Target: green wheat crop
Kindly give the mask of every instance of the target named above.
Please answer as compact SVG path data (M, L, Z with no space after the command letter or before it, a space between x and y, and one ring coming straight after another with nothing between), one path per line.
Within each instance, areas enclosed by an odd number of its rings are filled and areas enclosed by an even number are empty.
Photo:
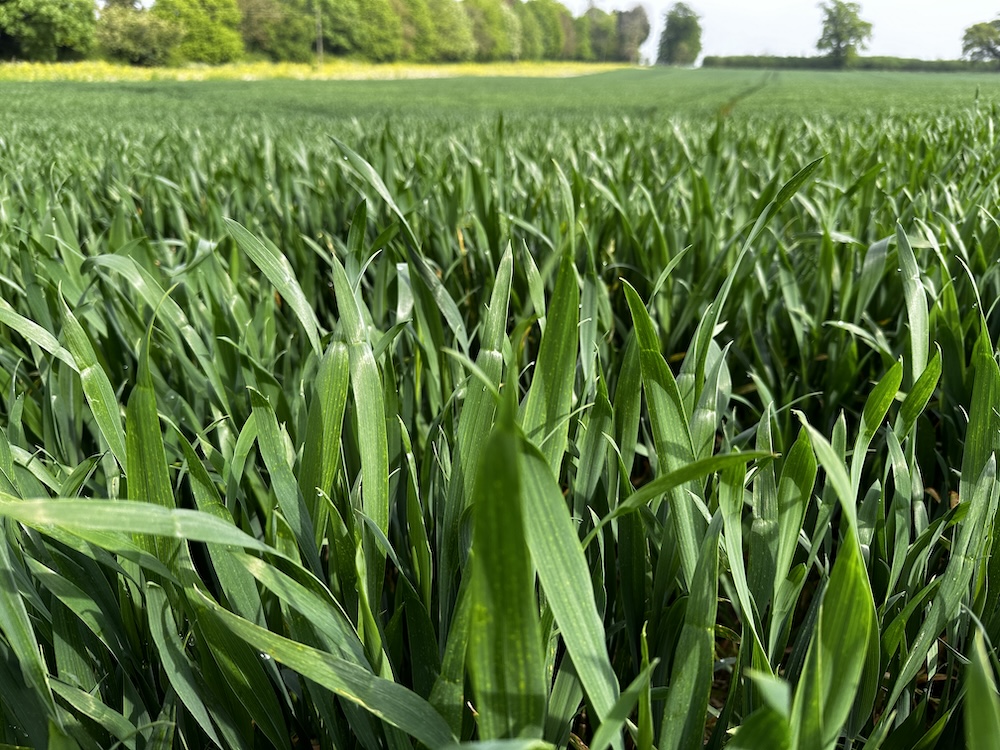
M1000 711L994 673L1000 625L999 435L1000 164L994 154L1000 111L989 102L895 113L810 111L804 88L798 114L761 108L729 117L602 106L513 112L406 109L393 120L388 98L363 116L277 109L259 116L231 117L239 83L187 89L174 85L147 94L178 99L144 111L140 93L94 89L97 102L120 101L107 126L84 106L88 89L45 87L48 103L22 101L0 124L0 746L44 748L440 748L473 742L484 748L796 749L998 747Z

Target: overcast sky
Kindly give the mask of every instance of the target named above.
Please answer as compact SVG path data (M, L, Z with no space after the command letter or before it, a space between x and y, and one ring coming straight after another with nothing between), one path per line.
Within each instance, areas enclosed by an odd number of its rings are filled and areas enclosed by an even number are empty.
M792 56L816 54L815 43L820 34L821 14L818 1L804 0L686 0L701 18L703 54L712 55L766 54ZM961 55L961 41L964 29L975 23L995 19L1000 13L1000 0L860 0L862 18L873 24L873 37L864 54L932 59L958 59ZM641 0L653 25L653 31L643 50L648 57L655 58L656 46L666 10L673 4L673 0ZM636 0L592 0L592 4L606 11L634 7ZM591 4L591 0L561 0L576 14L581 14Z

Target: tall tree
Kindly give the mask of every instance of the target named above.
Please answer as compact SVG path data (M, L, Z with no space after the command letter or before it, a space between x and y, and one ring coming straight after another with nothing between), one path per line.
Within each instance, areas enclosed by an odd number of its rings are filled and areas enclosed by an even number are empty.
M845 67L856 54L858 49L864 49L872 34L872 24L860 19L860 5L855 2L847 2L843 0L830 0L820 5L823 15L822 34L817 43L817 50L828 52L835 67Z
M393 7L391 0L364 0L363 5L362 23L358 29L358 43L362 55L377 62L389 62L400 58L403 52L403 27L402 20Z
M503 52L503 59L515 61L521 59L522 47L522 28L520 18L510 5L506 2L501 5L502 19L506 41L506 46Z
M559 21L562 31L563 44L561 50L560 59L571 60L577 58L577 43L576 26L574 18L571 12L560 3L557 3L559 12Z
M513 3L513 9L517 14L521 24L521 59L528 60L541 60L544 55L544 46L543 31L535 12L532 3L520 2Z
M693 65L702 49L700 17L684 2L677 2L665 13L665 25L659 44L657 63L663 65Z
M649 36L651 28L647 14L643 6L637 5L632 10L616 12L618 49L618 59L633 64L638 64L640 60L640 48Z
M435 59L436 49L438 43L434 21L427 0L394 0L394 4L401 19L403 43L402 58L425 62Z
M542 55L544 59L556 60L562 58L565 44L564 29L562 18L564 11L568 13L564 6L554 0L529 0L527 5L534 14L541 30L543 51Z
M427 0L428 8L434 23L436 42L435 50L432 59L448 62L466 61L472 59L476 53L476 43L471 20L461 4L455 0Z
M274 61L308 62L312 57L312 49L316 34L315 16L300 2L289 2L281 0L237 0L241 16L240 32L247 53L264 56Z
M320 4L321 27L325 50L335 55L345 55L360 54L356 39L356 30L363 23L361 1L357 0L317 0Z
M96 21L94 0L1 0L0 5L0 58L16 58L45 61L52 61L62 58L81 56L90 50L93 40Z
M590 7L584 14L589 22L590 44L594 60L601 62L613 61L617 58L618 45L617 40L617 24L615 16L596 7Z
M585 13L572 20L574 24L575 46L575 59L583 61L593 61L595 57L592 45L591 32L591 18Z
M978 23L966 29L963 38L963 54L973 61L1000 61L1000 19L989 22Z
M515 29L510 19L516 20L516 15L500 0L464 0L461 4L470 18L476 45L476 59L480 61L494 61L515 59L519 52L519 39L512 36ZM519 27L516 32L519 37Z
M398 59L403 54L403 27L401 18L395 11L390 0L322 0L322 26L326 49L338 55L353 55L380 62Z
M240 12L235 0L158 0L153 7L154 13L183 29L182 39L177 48L177 54L186 61L214 64L230 62L243 56L243 43L239 32Z
M148 10L121 0L117 2L107 2L100 14L96 29L96 36L101 54L113 60L139 66L161 66L169 63L181 35L181 30L167 19Z

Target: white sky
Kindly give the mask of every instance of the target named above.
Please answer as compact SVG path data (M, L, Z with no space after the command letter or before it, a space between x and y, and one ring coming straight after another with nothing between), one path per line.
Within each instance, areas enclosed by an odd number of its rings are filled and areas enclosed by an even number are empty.
M815 45L821 30L821 13L818 0L686 0L688 5L701 16L703 55L767 54L793 56L816 54ZM992 20L1000 14L1000 0L855 0L860 2L862 19L873 23L873 37L863 54L932 59L958 59L961 55L961 41L965 28L975 23ZM647 57L653 58L666 11L674 0L638 0L647 10L654 29L642 50ZM606 11L635 7L637 0L561 0L575 15L582 14L591 3Z

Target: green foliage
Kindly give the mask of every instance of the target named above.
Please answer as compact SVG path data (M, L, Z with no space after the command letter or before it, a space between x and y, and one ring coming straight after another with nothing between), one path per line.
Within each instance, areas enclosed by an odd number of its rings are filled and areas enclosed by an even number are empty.
M427 0L394 0L397 11L402 20L403 49L402 58L420 61L434 61L440 43L432 14Z
M657 64L674 65L693 65L702 50L700 17L687 4L678 2L674 4L665 15L665 26L660 39L657 60Z
M462 7L469 17L476 46L476 59L482 62L517 59L520 54L520 23L515 13L501 0L463 0Z
M963 55L974 61L1000 61L1000 19L989 22L979 23L969 27L965 31L963 37Z
M96 49L103 56L113 60L144 66L187 63L217 64L238 60L244 53L255 59L298 62L312 61L321 37L325 53L382 62L401 60L431 62L543 60L638 61L638 45L650 33L643 9L609 14L593 8L577 18L558 0L273 0L158 0L150 9L135 0L111 0L102 6ZM94 45L94 13L89 0L6 0L0 3L0 56L50 60L84 56Z
M530 0L526 3L527 11L534 16L541 31L543 47L542 58L552 60L561 59L566 42L562 17L569 12L556 0Z
M861 4L844 0L830 0L820 5L823 15L822 32L816 46L819 51L828 53L835 67L844 67L852 61L859 49L864 49L872 34L872 24L860 18Z
M469 16L461 6L453 0L426 0L433 20L436 43L434 48L433 59L449 62L454 61L464 61L472 59L476 53L476 42L472 22Z
M561 50L561 59L570 60L578 58L578 45L576 25L573 16L569 11L564 9L559 15L559 20L563 35L563 44Z
M101 13L96 30L96 39L101 50L110 59L142 66L163 66L169 63L181 33L180 28L169 20L150 11L120 4L107 6Z
M615 11L617 40L617 59L637 65L640 61L640 48L650 34L651 28L644 6L638 5L628 11Z
M507 40L505 50L505 59L516 60L520 59L522 51L522 31L520 18L514 10L508 5L504 4L501 8L502 14L502 22L504 30L504 35Z
M967 678L968 702L965 714L965 731L966 747L970 750L985 750L1000 743L1000 697L997 692L992 663L981 632L976 632Z
M983 302L1000 297L995 136L1000 84L984 77L789 73L734 105L731 93L760 82L758 73L656 69L567 80L489 81L497 98L477 99L480 81L151 84L139 87L3 84L0 255L0 744L13 747L436 748L472 743L501 748L818 748L857 747L994 748L1000 729L993 645L1000 639L997 451L1000 446L1000 310Z
M322 13L323 32L326 50L334 54L353 55L379 62L397 60L404 52L403 23L393 5L393 0L324 0Z
M585 14L589 22L590 44L594 59L601 62L618 60L617 26L615 15L594 7L590 7Z
M401 17L396 13L391 0L366 0L361 4L362 9L359 21L353 30L355 46L355 51L376 62L392 61L400 58L403 53L403 25Z
M518 2L512 6L519 19L521 28L521 59L528 60L542 60L545 54L544 37L544 31L537 17L534 6L529 2Z
M262 56L274 61L306 62L312 59L312 48L316 38L316 19L304 3L281 0L237 0L240 13L240 32L246 52L252 55Z
M0 58L7 59L15 58L31 60L50 61L80 57L90 51L93 41L96 15L93 0L4 0L0 5Z
M237 59L243 55L243 44L239 33L240 13L236 0L157 0L152 12L184 32L175 52L181 61L214 64L229 62Z
M337 55L359 55L364 51L361 45L365 40L366 29L362 10L361 0L342 0L338 2L331 0L323 0L321 7L321 24L325 51Z
M972 71L995 72L996 68L991 64L961 60L930 60L890 57L858 56L851 59L851 70L926 72L968 72ZM702 68L730 68L784 70L832 70L837 66L832 58L818 56L806 57L744 56L705 56L702 61Z
M591 34L591 18L586 13L573 20L573 31L575 38L575 53L574 58L583 61L591 62L595 60L595 56L592 43Z

